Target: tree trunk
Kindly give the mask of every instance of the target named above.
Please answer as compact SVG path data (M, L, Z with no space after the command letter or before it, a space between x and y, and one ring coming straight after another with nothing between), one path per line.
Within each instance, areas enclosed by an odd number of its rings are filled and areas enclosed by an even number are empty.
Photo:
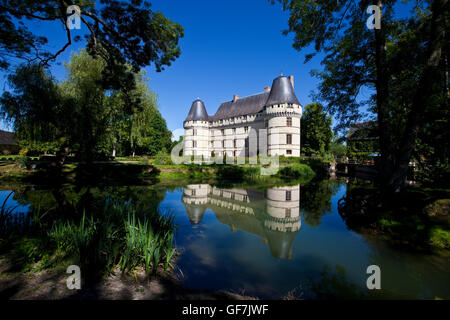
M404 187L411 154L414 148L415 141L426 109L433 92L433 86L437 78L438 69L442 59L442 51L445 35L445 13L448 8L448 0L434 0L431 6L432 13L430 34L428 42L426 58L427 62L420 77L418 87L414 97L412 108L409 114L399 150L396 156L397 160L396 166L392 178L392 190L399 191Z
M392 129L391 129L388 117L389 111L389 89L388 85L389 77L389 71L387 70L386 55L386 38L384 30L385 26L381 16L381 29L374 29L375 39L375 52L376 74L376 100L378 118L377 118L379 134L379 140L381 157L380 166L380 178L383 189L391 184L391 179L394 169L394 153L392 149ZM382 1L378 1L378 6L382 7Z
M445 15L448 4L448 0L434 0L431 6L432 14L430 36L427 45L427 64L425 65L416 90L411 111L410 111L398 151L394 149L392 141L392 130L390 126L388 117L389 109L389 93L388 88L389 74L386 65L385 36L382 22L381 29L375 29L376 60L377 78L376 82L379 136L381 156L380 176L383 190L389 192L400 192L405 186L411 153L412 153L419 128L429 100L432 94L432 88L436 78L435 75L442 58L442 49L445 31ZM380 0L377 5L382 5Z

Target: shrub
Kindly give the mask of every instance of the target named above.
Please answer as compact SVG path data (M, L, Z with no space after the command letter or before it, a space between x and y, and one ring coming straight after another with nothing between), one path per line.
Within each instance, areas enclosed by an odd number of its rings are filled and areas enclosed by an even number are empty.
M155 162L155 164L163 165L168 164L172 164L171 158L169 154L164 150L161 150L156 154L154 162Z
M279 170L279 174L281 177L288 178L301 178L310 179L314 177L315 175L314 171L307 165L301 164L294 164L289 166L283 167Z

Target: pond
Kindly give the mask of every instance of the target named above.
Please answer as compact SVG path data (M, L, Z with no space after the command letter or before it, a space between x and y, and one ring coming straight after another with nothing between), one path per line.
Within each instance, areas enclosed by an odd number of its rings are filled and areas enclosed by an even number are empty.
M346 193L347 185L344 181L330 180L317 183L272 187L223 187L206 184L191 184L180 187L166 187L159 185L148 187L124 187L105 190L97 189L90 195L115 194L125 201L137 202L144 206L158 206L162 214L173 214L177 228L175 243L180 254L176 262L176 274L187 287L200 289L225 290L259 298L278 299L293 297L303 299L343 298L419 299L450 298L450 271L447 266L448 259L393 247L387 242L349 230L337 210L337 203ZM38 199L57 197L44 190L28 189L16 194L9 204L25 208ZM381 290L369 290L366 285L369 265L378 265L381 271ZM0 196L3 201L8 193L2 190ZM81 195L76 201L88 201Z

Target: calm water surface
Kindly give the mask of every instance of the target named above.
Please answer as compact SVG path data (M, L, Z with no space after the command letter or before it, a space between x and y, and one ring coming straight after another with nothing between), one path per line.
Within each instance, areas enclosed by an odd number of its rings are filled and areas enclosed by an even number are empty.
M288 295L304 299L311 299L335 297L342 298L378 298L433 299L437 297L450 299L450 272L447 259L429 255L407 252L403 249L393 248L386 242L362 235L348 229L337 210L337 202L345 195L347 184L336 181L325 181L321 183L285 186L273 188L223 188L206 184L195 184L172 188L159 186L145 187L122 187L110 189L64 190L66 196L87 203L93 199L113 195L127 201L132 201L148 208L159 206L162 212L173 214L178 227L175 240L177 249L181 253L176 264L176 273L187 287L231 291L261 298L280 299ZM16 192L7 202L8 207L18 206L15 212L26 212L30 206L42 201L51 207L59 196L56 192L31 188ZM366 270L369 265L378 265L381 269L381 290L367 290L366 283L368 276ZM8 195L9 191L0 191L0 200L2 204Z
M196 288L222 289L264 298L283 298L289 293L304 299L329 297L354 298L450 298L450 274L446 260L426 255L403 252L390 247L387 243L368 238L348 229L337 211L337 202L346 193L346 185L336 182L325 182L319 186L292 186L263 189L223 189L204 184L189 185L179 190L167 192L159 207L175 215L178 228L176 244L182 254L177 263L179 274L185 285ZM381 269L381 290L375 292L366 288L367 275L366 270L369 265L378 265Z

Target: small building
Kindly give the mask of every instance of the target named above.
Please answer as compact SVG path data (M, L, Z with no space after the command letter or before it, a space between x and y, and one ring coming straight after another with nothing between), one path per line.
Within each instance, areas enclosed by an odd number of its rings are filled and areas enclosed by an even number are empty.
M291 156L300 157L300 121L302 114L302 107L294 92L294 76L287 77L282 75L273 80L272 87L265 87L263 92L241 98L235 94L232 100L223 102L214 115L208 115L204 102L199 99L194 101L184 122L185 135L184 155L202 156L206 158L215 156L238 157L250 157L259 154Z
M2 130L0 130L0 151L2 155L14 154L18 154L20 148L14 137L14 133Z
M348 156L351 158L366 158L370 156L370 154L379 153L379 137L376 122L372 121L368 121L366 122L356 123L351 126L348 133L347 138L347 144Z

